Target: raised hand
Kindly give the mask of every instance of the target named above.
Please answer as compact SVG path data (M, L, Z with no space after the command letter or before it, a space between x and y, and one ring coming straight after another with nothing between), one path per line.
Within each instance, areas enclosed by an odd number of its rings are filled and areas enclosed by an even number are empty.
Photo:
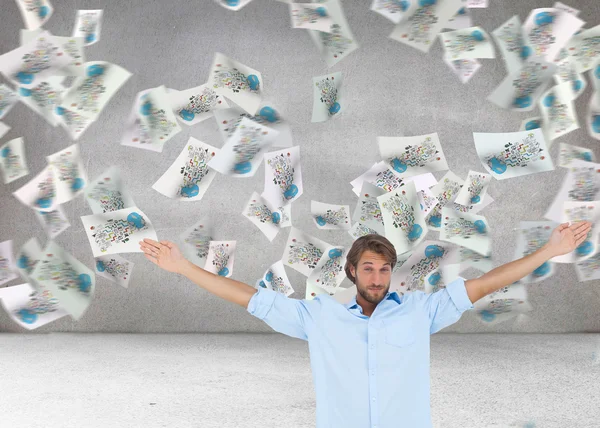
M181 273L182 269L187 261L175 243L165 240L158 242L151 239L145 239L139 242L140 247L144 253L145 257L164 270L175 273Z
M569 223L564 223L555 228L551 235L550 239L546 245L552 252L554 257L555 256L563 255L571 252L584 242L592 226L592 223L588 221L583 221L574 223L569 226Z

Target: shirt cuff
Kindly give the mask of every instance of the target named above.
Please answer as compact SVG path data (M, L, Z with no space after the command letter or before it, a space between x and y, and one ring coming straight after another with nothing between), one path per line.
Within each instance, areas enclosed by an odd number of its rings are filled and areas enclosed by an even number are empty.
M474 307L468 296L465 285L465 280L459 277L446 286L446 289L455 305L461 313Z
M258 291L252 296L248 304L247 311L252 315L262 320L267 314L273 305L275 298L278 293L273 290L267 289L262 287L258 287Z

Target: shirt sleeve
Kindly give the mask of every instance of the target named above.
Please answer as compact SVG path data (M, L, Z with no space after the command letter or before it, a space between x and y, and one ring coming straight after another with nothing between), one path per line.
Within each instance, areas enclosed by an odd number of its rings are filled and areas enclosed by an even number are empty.
M314 325L316 317L320 311L321 303L318 297L312 300L303 300L293 299L273 290L267 289L260 287L257 292L251 298L248 305L247 310L250 314L262 320L274 330L288 336L298 338L304 340L308 340L309 333Z
M429 316L430 324L430 334L433 334L448 326L453 324L458 321L464 312L474 307L468 296L465 286L465 280L462 278L458 278L439 291L427 294L421 292L424 305Z

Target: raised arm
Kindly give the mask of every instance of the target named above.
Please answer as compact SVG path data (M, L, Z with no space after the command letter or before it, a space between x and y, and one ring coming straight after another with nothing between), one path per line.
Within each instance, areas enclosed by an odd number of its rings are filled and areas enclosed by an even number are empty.
M472 303L497 290L513 283L528 275L553 257L569 253L578 247L585 240L587 235L591 228L592 224L587 221L583 221L569 225L569 223L564 223L555 228L548 242L542 247L536 251L524 257L498 267L492 270L478 278L467 280L465 284L468 296Z
M150 239L145 239L140 242L140 247L144 253L146 258L161 268L170 272L181 274L199 286L217 296L246 308L251 298L257 291L257 289L247 284L228 278L216 275L197 266L186 259L175 244L169 241L162 241L158 242Z

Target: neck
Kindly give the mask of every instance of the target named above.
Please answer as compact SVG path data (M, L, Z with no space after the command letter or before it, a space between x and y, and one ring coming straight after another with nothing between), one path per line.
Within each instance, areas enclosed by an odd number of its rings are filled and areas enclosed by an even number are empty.
M375 309L377 305L373 303L369 302L364 299L360 293L357 293L356 301L359 306L361 306L363 314L366 316L370 317Z

